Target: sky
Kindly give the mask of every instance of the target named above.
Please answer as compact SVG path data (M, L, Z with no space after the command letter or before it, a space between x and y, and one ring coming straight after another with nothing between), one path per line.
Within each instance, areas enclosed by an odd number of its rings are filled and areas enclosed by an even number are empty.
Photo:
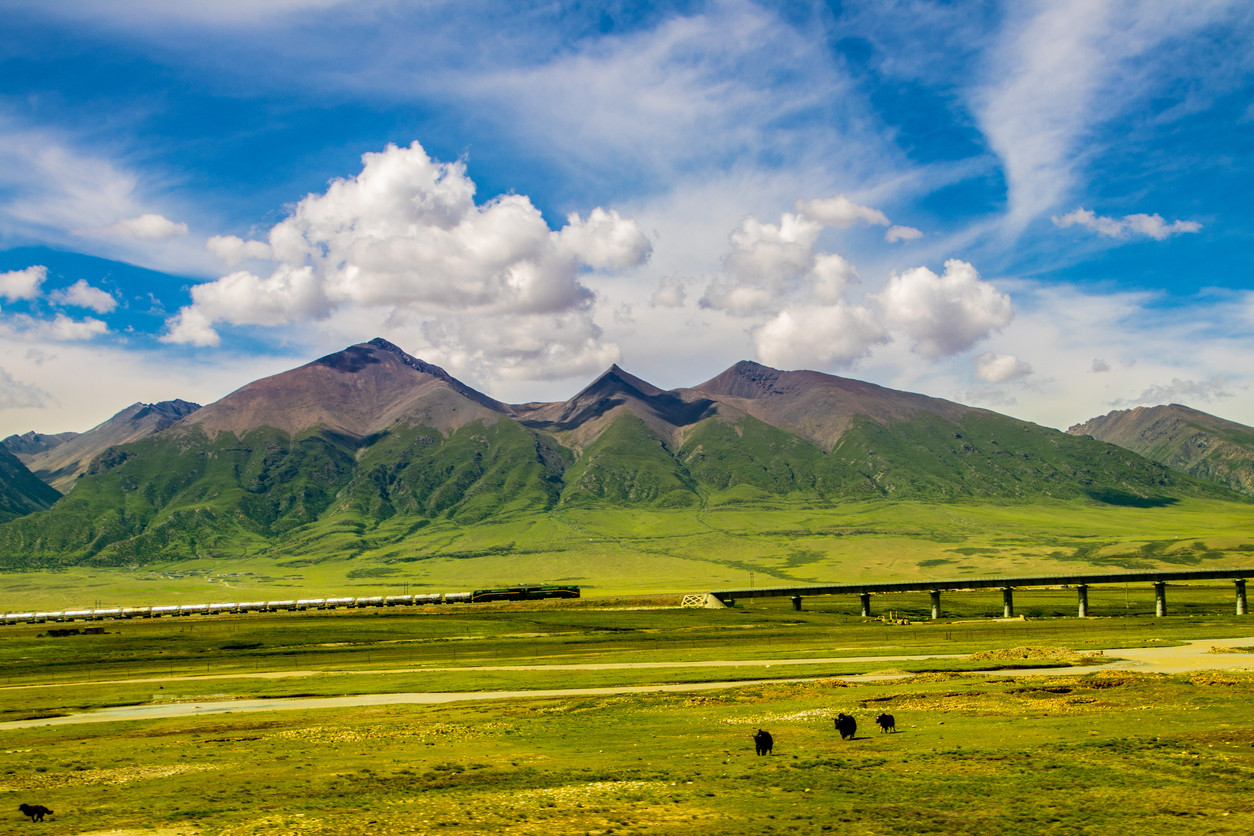
M813 369L970 404L1060 429L1113 410L1175 402L1254 426L1254 5L1245 0L849 0L845 2L486 2L482 0L218 0L214 4L138 0L0 1L0 433L85 431L131 404L176 398L208 404L250 381L379 336L507 403L569 399L613 363L665 389L697 385L745 358L781 369Z

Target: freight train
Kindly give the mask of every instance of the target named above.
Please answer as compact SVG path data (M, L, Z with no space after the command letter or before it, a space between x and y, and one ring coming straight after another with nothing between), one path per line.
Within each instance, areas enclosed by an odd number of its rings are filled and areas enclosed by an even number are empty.
M481 602L508 600L531 600L543 598L579 598L579 587L561 586L520 586L508 588L467 592L381 596L313 598L266 601L72 609L52 611L7 612L0 616L0 624L36 623L190 616L256 612L268 613L349 608L371 608Z

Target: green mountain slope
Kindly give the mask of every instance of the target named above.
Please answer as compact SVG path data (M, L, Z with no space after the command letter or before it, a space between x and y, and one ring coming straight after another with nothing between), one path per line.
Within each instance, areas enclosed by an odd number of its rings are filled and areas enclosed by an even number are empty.
M48 508L60 498L61 494L34 476L28 468L14 455L4 448L0 446L0 522L22 516Z
M743 362L699 390L662 391L615 368L567 403L504 406L383 341L372 341L245 387L162 432L106 450L54 508L0 525L0 566L127 565L260 549L305 555L355 555L385 548L403 554L406 540L433 526L469 531L478 526L540 525L552 513L678 512L698 515L715 508L830 510L850 502L1066 501L1095 506L1158 507L1185 497L1233 499L1226 489L1187 477L1113 445L1050 430L991 412L815 373L779 372Z
M1233 422L1178 404L1113 412L1069 428L1068 434L1092 437L1128 449L1154 461L1200 478L1220 483L1244 494L1254 496L1254 428Z

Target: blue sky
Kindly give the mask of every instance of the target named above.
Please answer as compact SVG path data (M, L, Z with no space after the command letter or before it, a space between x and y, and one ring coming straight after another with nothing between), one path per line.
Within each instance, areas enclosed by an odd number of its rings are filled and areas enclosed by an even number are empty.
M1254 425L1254 260L1254 83L1254 7L1247 2L1053 0L1049 2L517 3L363 0L221 0L213 4L96 0L55 3L0 0L6 25L0 36L0 432L85 430L133 402L180 398L208 403L251 380L380 335L494 396L511 402L568 398L613 362L665 389L697 384L744 358L781 368L811 368L968 403L1060 428L1115 409L1175 401Z

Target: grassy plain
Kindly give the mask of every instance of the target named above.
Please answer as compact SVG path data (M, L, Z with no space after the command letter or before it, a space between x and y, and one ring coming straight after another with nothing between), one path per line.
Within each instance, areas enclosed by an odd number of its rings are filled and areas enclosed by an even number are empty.
M1073 590L1024 590L1017 600L1028 621L990 621L1000 594L947 595L945 621L898 626L858 618L854 601L812 598L796 613L785 600L759 600L728 610L614 609L584 601L523 605L106 622L104 634L48 635L48 628L85 625L30 625L0 630L0 722L114 705L217 701L240 697L500 689L552 690L551 696L443 704L284 711L0 730L0 806L18 827L18 803L43 803L56 811L48 831L153 836L280 833L733 834L792 833L943 834L1250 832L1254 803L1243 790L1254 777L1254 673L1158 675L1117 672L1049 677L971 672L1007 663L964 658L907 662L892 657L1031 646L1117 656L1120 647L1254 634L1254 622L1233 616L1230 585L1171 587L1169 618L1154 618L1150 590L1108 590L1091 596L1098 619L1054 618L1074 608ZM558 689L740 679L744 684L697 693L571 696ZM877 596L876 611L923 612L928 596ZM859 720L858 738L841 742L830 720L840 710ZM754 756L751 734L770 729L777 745L770 757ZM837 677L888 671L916 674L892 680L846 682ZM880 735L871 720L882 710L895 715L899 732ZM700 667L693 662L761 660L757 665ZM574 669L598 662L638 667Z
M559 582L580 584L589 596L635 595L662 592L703 592L718 588L874 580L1063 573L1082 568L1094 571L1241 566L1254 562L1254 504L1188 499L1165 507L1139 508L1076 502L845 503L826 508L780 502L775 508L724 506L695 510L569 509L519 514L465 526L446 519L411 532L397 545L395 532L364 533L346 529L341 542L321 527L305 541L298 532L281 551L262 542L223 548L203 546L182 560L160 564L3 573L0 589L0 610L270 599L333 595L366 595L458 591L518 583Z

